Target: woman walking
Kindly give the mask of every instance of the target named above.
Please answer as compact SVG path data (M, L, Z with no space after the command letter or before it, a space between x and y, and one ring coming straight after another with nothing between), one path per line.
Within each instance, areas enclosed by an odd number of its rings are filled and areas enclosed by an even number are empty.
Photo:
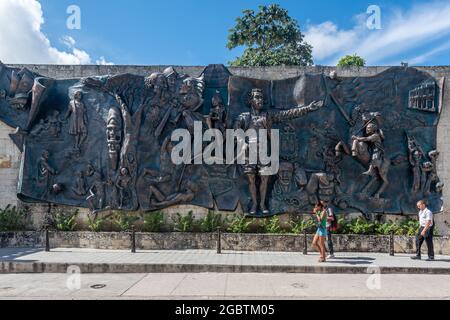
M313 240L312 245L314 247L319 251L320 255L319 262L326 262L326 258L325 239L327 235L326 225L327 223L327 215L326 211L321 203L318 203L315 207L313 211L314 215L318 222L318 228Z

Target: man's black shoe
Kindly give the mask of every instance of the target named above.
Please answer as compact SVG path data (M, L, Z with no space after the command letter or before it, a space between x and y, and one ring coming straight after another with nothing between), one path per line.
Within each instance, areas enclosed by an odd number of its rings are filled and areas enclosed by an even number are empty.
M413 260L421 260L421 256L415 256L410 258Z
M427 261L433 261L436 259L433 257L429 257L429 258L425 260Z

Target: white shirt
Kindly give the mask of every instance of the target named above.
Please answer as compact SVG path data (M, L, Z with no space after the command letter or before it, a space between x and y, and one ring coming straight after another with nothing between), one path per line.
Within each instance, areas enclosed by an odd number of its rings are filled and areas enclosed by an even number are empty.
M334 214L332 208L328 208L330 207L326 208L327 214L327 222L326 227L329 228L331 227L332 223L332 222L334 219Z
M433 226L433 215L431 211L427 208L423 209L425 210L420 210L419 213L419 217L420 225L421 227L425 227L428 221L431 221L431 223L430 227Z

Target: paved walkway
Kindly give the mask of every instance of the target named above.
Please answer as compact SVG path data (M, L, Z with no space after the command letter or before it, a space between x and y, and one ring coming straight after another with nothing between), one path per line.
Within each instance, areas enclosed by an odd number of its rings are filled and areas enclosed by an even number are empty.
M384 274L380 275L354 274L336 274L250 273L185 273L117 274L81 274L78 279L70 274L0 274L0 299L140 299L219 299L223 300L234 299L261 299L265 300L288 299L450 299L450 275L426 275ZM200 301L189 305L202 306Z
M324 263L317 263L318 257L317 253L311 253L306 256L300 253L272 252L244 252L226 251L220 254L210 250L152 251L140 251L134 254L128 251L118 250L73 249L57 248L49 252L38 249L5 248L0 250L0 273L65 273L70 265L77 265L82 273L168 273L191 272L217 272L240 273L244 272L275 273L375 273L385 273L422 274L426 273L441 274L450 274L450 256L437 256L433 262L411 260L409 255L397 255L392 257L387 254L367 253L342 253L336 254L336 259L331 259Z

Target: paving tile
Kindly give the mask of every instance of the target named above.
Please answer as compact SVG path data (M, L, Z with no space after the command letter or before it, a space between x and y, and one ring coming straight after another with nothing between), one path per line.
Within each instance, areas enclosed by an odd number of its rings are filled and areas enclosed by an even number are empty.
M252 276L250 281L248 281L248 274L229 274L227 280L226 296L238 296L245 295L243 296L264 297L271 297L276 295L271 283L268 281L269 275L265 274L255 274Z
M173 274L163 274L153 273L146 275L143 279L123 293L123 296L129 297L140 296L170 296L180 283L186 276L186 274L179 273Z
M185 296L187 295L201 297L208 297L212 296L217 297L224 297L225 295L226 281L227 275L220 273L203 273L201 274L189 274L184 277L175 289L171 292L171 296Z

